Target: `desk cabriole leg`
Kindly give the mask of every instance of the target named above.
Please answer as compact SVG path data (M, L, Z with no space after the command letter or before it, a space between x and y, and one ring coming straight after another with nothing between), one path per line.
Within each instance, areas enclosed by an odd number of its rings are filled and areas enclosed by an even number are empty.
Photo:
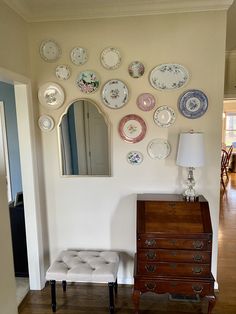
M134 290L133 293L133 298L134 310L134 314L138 314L139 312L139 304L141 292L138 290Z
M208 310L207 314L211 314L216 302L216 298L215 295L210 295L212 296L208 296L204 297L208 300L209 303L208 308Z

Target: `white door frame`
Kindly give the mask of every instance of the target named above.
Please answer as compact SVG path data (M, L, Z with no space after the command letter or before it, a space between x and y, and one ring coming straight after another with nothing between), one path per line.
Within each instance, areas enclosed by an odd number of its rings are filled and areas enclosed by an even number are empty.
M11 182L10 172L9 163L8 145L6 133L5 114L4 108L4 104L1 100L0 102L0 120L2 132L3 140L4 151L5 161L6 174L7 186L8 198L8 202L10 202L14 199L12 199Z
M24 196L25 219L26 229L26 237L28 256L29 275L30 287L31 290L39 290L43 288L45 284L45 267L44 262L45 258L44 253L42 235L41 215L39 185L38 181L39 173L37 166L36 146L35 139L34 120L32 100L31 84L29 79L16 73L0 68L0 80L2 81L14 83L16 106L17 124L19 140L20 159L22 178L22 185Z

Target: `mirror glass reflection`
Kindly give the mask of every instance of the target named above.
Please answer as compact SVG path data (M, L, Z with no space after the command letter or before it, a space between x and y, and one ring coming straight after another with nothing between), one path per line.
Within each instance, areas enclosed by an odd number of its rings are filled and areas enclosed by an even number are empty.
M108 124L103 115L94 103L89 100L82 100L78 100L71 104L66 112L62 117L59 127L59 133L61 169L62 175L92 175L110 176L109 147L108 143L109 139L109 131Z

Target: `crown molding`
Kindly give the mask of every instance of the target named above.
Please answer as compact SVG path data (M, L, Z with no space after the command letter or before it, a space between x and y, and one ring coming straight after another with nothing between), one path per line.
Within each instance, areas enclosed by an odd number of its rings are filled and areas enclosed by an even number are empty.
M84 19L105 18L124 17L133 16L152 15L176 13L210 11L221 10L227 10L233 2L233 0L153 0L93 0L93 4L88 5L87 0L57 0L55 6L55 1L47 0L3 0L4 2L27 22L38 22L67 20Z

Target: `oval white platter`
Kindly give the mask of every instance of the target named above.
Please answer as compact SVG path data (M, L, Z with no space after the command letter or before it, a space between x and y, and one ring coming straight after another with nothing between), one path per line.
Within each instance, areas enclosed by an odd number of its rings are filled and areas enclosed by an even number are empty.
M101 64L107 69L111 70L116 69L120 66L121 62L121 56L120 51L116 48L112 47L108 47L102 51L100 59L101 60Z
M155 106L156 103L155 98L152 94L148 93L143 93L139 95L136 101L138 108L144 111L148 111L152 110Z
M55 41L50 39L50 40L43 40L40 46L40 55L43 60L47 62L53 62L57 60L58 60L61 55L61 49L59 45Z
M92 71L82 71L78 76L76 82L77 86L80 88L81 92L89 94L95 92L98 88L100 84L99 81L98 77L96 73Z
M136 151L132 151L127 154L127 159L128 163L130 163L132 165L138 165L142 163L143 161L143 156L141 152Z
M88 53L87 49L80 47L76 47L71 50L71 52L70 56L72 63L74 63L76 65L82 65L87 62L88 58Z
M158 139L152 139L154 140L150 141L147 147L147 151L150 157L154 159L165 159L170 153L170 145L167 140L160 138L156 138Z
M125 83L120 80L109 80L104 86L102 92L102 99L105 105L110 108L113 109L118 109L124 106L127 102L129 93L128 94L128 89Z
M165 106L158 107L155 111L154 114L153 119L154 117L154 122L159 126L164 128L169 127L174 123L176 118L175 113L173 109L165 105Z
M194 119L201 117L207 110L208 106L208 99L206 95L200 90L188 90L182 94L179 98L178 103L178 107L181 114L187 118Z
M156 67L151 71L149 79L150 79L150 83L155 89L164 90L171 90L180 88L186 84L188 82L189 78L189 73L187 69L183 66L179 64L161 64Z
M39 128L43 131L47 131L45 132L51 131L54 127L54 121L51 116L46 115L42 115L38 120L38 122Z
M38 91L38 98L40 103L45 106L52 109L56 109L63 105L65 97L64 92L62 88L59 84L51 82L47 82L49 83L46 83L41 86L40 87Z
M71 71L69 66L65 65L58 65L56 68L55 73L57 78L61 80L67 80L69 79L71 75Z
M143 64L141 62L137 61L133 61L133 62L129 64L128 69L128 71L131 77L135 78L139 78L140 77L144 74L145 70L145 68Z

